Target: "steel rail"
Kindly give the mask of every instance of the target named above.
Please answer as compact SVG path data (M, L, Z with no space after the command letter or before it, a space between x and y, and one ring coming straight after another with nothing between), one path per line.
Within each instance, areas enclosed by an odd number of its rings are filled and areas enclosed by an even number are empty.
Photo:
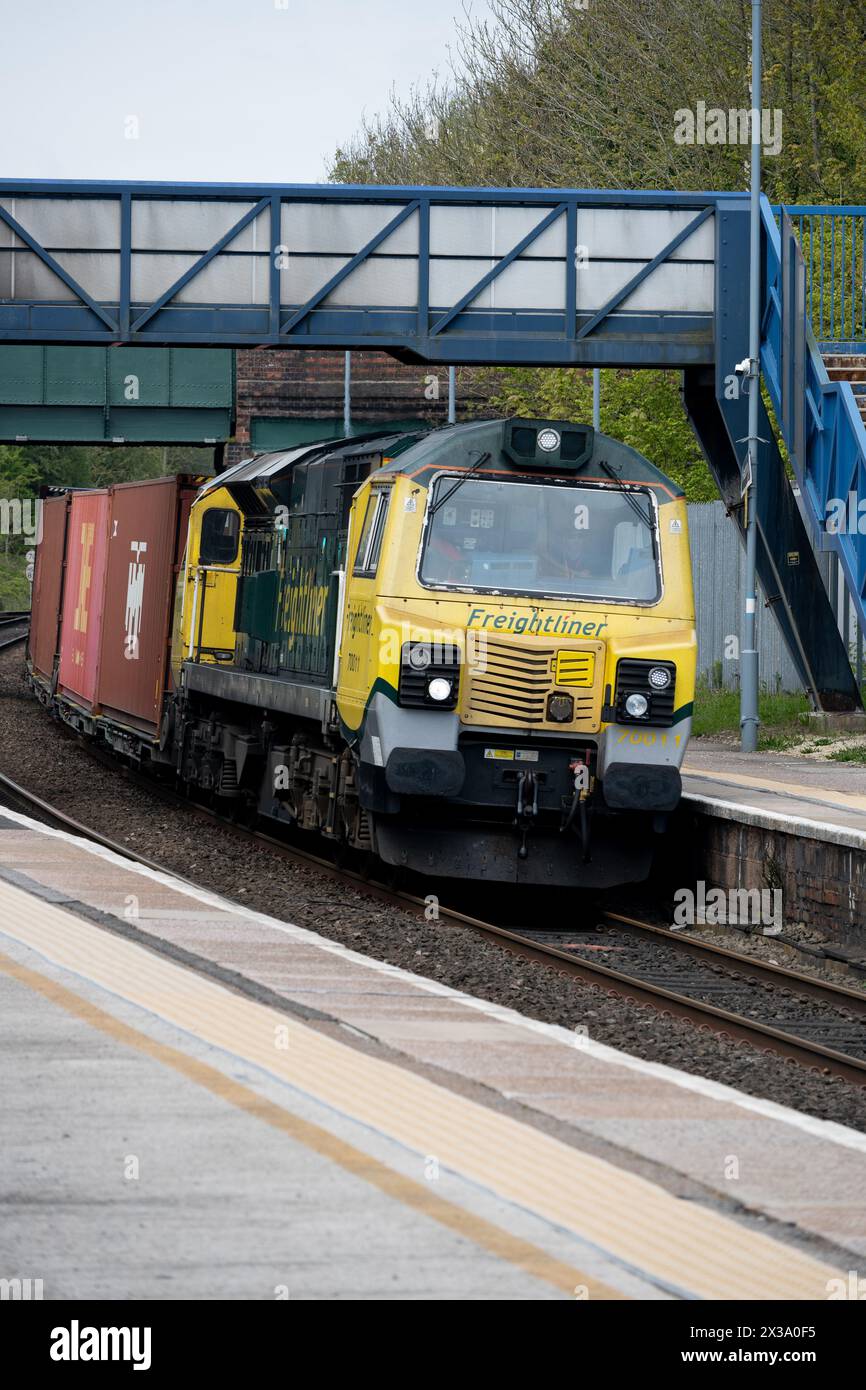
M792 993L801 994L838 1007L844 999L844 1006L866 1020L866 992L852 988L840 982L826 982L793 968L768 962L689 934L645 922L616 912L605 910L602 915L606 921L627 927L630 932L648 939L662 940L675 946L680 953L707 959L716 958L720 964L732 970L742 966L748 977L776 987L789 986Z
M0 651L24 641L27 637L29 632L29 615L17 616L11 616L0 615Z

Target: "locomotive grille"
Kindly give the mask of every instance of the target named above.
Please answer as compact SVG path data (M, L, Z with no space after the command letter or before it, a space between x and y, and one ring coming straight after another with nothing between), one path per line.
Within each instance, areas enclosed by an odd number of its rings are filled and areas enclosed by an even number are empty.
M593 643L580 650L561 649L557 647L519 646L489 639L479 653L481 661L467 665L463 719L466 723L493 726L525 727L542 726L561 729L565 726L552 724L547 717L547 697L560 687L566 687L574 698L574 717L567 727L584 732L598 730L600 718L601 688L594 675L603 670L603 643Z

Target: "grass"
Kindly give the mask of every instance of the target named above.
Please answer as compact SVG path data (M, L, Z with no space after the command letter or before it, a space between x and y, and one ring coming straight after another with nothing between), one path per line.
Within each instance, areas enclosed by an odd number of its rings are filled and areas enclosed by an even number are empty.
M829 760L850 763L866 764L866 746L860 745L834 751L828 755Z
M0 552L0 610L21 610L28 609L30 605L30 589L24 573L25 560L22 554L7 555Z
M763 691L759 699L759 714L761 721L760 748L777 750L791 747L803 740L804 734L798 715L809 712L809 702L804 694L774 693ZM713 688L701 683L696 689L692 736L709 736L739 732L740 724L740 697L738 691Z
M803 737L802 733L796 734L762 734L759 728L758 745L758 751L787 751L794 748L803 751L801 747Z

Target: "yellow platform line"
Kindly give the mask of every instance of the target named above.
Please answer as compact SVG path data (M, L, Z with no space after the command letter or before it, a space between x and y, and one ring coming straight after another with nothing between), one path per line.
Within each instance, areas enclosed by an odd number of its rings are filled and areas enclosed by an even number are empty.
M791 784L744 774L730 772L698 770L690 768L686 761L682 770L683 776L760 790L765 793L776 793L842 810L849 809L866 813L866 795L832 790L825 787L810 788L804 785Z
M0 921L4 933L98 985L201 1039L250 1063L398 1142L587 1240L668 1287L701 1297L725 1299L826 1298L828 1280L840 1276L837 1270L696 1203L680 1200L652 1183L389 1062L369 1056L274 1009L244 997L169 960L5 884L0 884Z
M481 1249L566 1293L596 1300L621 1300L625 1295L530 1243L436 1195L430 1187L406 1177L323 1128L297 1116L208 1065L129 1026L53 980L14 961L0 951L0 970L109 1037L167 1066L248 1115L267 1124L395 1200L478 1245Z

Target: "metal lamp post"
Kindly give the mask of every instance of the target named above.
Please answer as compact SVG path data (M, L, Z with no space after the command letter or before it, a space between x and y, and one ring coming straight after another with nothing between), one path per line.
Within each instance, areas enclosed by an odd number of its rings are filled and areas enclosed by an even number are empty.
M749 304L748 434L743 497L746 514L746 539L740 662L740 719L742 752L754 752L757 748L759 717L759 675L756 639L756 587L758 452L758 410L760 398L760 208L761 183L762 0L752 0L751 165Z

